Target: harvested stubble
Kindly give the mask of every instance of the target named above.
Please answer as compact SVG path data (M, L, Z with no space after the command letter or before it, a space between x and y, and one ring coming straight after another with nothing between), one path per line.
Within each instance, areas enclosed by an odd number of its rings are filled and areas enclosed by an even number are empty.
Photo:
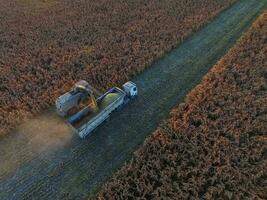
M172 111L170 119L146 140L144 144L135 154L132 160L121 169L114 176L103 188L99 195L99 199L184 199L190 198L221 199L267 199L267 187L266 183L267 173L267 159L266 155L267 147L267 38L267 11L253 24L251 29L246 33L229 53L215 65L202 81L187 97L184 102Z

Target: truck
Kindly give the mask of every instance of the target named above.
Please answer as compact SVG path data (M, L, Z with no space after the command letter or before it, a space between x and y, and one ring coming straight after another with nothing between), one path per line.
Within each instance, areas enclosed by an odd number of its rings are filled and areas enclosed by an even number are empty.
M130 81L126 82L121 89L118 87L113 87L103 94L100 93L87 82L84 80L80 80L82 81L77 82L73 88L68 92L62 95L57 98L55 103L57 112L60 116L64 118L66 122L79 136L79 137L84 138L89 135L109 117L111 113L126 104L137 96L138 92L136 84Z

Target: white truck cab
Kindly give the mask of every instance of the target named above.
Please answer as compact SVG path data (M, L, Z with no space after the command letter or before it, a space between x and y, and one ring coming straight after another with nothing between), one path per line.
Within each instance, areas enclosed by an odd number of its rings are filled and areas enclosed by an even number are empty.
M123 86L123 89L129 97L134 97L138 95L138 92L136 84L130 81L126 82Z

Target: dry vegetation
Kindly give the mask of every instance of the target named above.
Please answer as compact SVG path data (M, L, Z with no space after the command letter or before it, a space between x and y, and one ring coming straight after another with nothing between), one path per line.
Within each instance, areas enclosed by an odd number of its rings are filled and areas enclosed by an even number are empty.
M143 70L146 66L179 43L187 36L236 0L182 0L144 1L138 0L134 1L94 0L90 1L52 0L40 1L25 0L21 1L17 0L9 1L0 0L0 135L4 133L22 120L52 104L57 96L68 89L74 82L80 79L85 79L99 89L104 89L121 83Z
M194 198L217 199L267 199L267 136L266 132L267 128L267 11L254 24L251 28L231 51L221 60L214 67L204 78L201 84L196 87L187 97L184 103L180 105L172 111L171 118L154 133L135 154L131 162L123 167L104 187L100 194L99 199L180 199Z

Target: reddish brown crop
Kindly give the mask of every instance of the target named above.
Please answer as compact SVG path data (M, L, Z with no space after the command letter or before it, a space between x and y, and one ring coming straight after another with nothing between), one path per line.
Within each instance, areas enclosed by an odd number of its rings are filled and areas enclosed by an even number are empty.
M74 82L80 79L85 79L99 89L103 89L120 84L141 71L153 61L175 46L186 37L236 0L195 0L145 1L141 0L131 1L98 0L86 1L57 1L53 0L43 1L6 1L0 0L0 135L34 113L38 112L52 104L57 96L69 89Z
M184 102L172 111L171 118L154 133L135 154L131 162L125 165L105 186L100 194L99 199L185 199L189 197L193 198L220 199L266 199L267 159L266 155L267 145L267 137L266 133L267 127L267 11L254 24L253 26L227 55L215 65L211 71L205 76L201 84L191 91Z

